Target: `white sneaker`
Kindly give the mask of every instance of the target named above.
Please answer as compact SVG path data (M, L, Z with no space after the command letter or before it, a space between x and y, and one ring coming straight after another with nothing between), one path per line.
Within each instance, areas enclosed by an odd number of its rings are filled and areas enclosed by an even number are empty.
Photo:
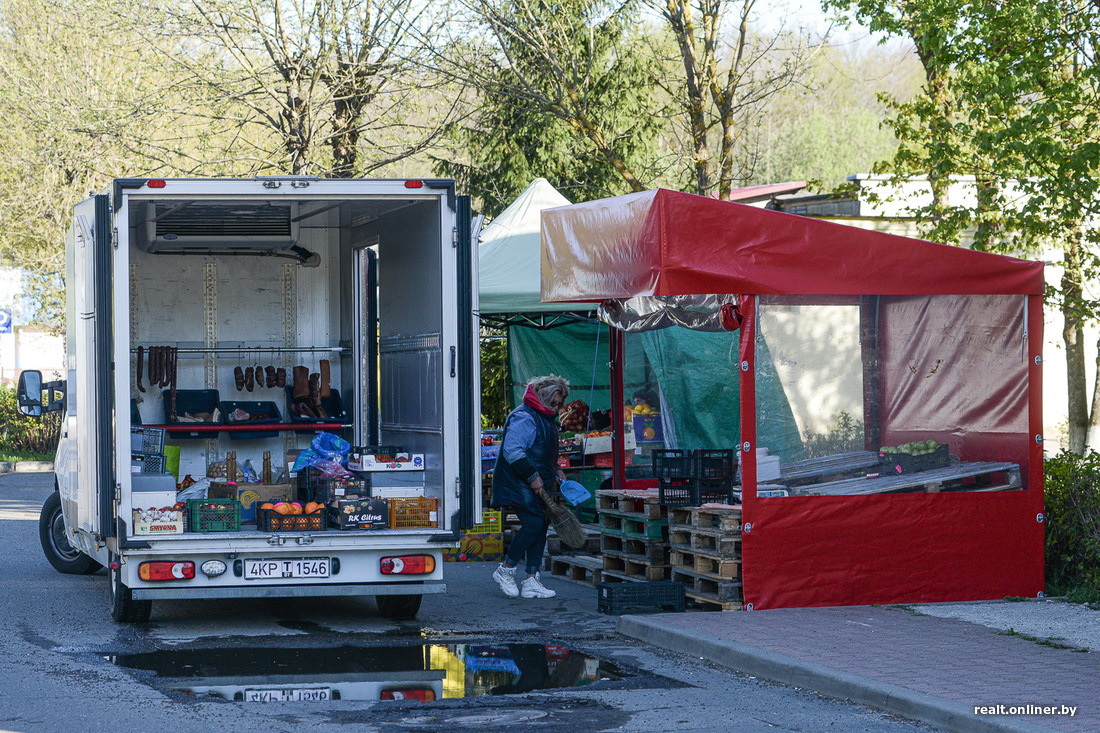
M515 568L509 569L502 564L493 572L493 578L498 584L503 592L507 597L514 598L518 596L520 592L513 575Z
M535 576L526 578L523 582L521 592L522 597L526 599L541 598L551 598L556 596L556 592L547 588L541 584L538 572Z

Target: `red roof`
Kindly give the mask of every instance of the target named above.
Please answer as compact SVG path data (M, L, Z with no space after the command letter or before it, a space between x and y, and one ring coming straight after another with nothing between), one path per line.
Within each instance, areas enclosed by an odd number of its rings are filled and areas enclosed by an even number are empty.
M1042 263L960 248L684 193L659 189L542 211L541 297L543 301L590 301L646 295L706 294L1042 294L1044 286Z

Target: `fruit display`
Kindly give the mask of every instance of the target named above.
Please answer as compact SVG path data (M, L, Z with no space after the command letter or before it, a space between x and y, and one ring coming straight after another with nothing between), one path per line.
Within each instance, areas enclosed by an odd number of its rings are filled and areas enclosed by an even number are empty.
M635 416L639 415L656 414L660 411L650 406L645 400L637 399L630 413Z
M574 400L563 407L559 415L561 429L566 431L577 432L582 432L587 429L589 417L589 408L587 404L580 400Z

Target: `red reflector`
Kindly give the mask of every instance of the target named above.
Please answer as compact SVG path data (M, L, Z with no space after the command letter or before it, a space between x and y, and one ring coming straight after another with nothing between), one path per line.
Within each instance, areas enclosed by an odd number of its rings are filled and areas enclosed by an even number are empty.
M382 690L380 697L381 700L412 700L420 702L427 702L434 701L436 697L434 690L427 688L421 689L410 689Z
M435 558L430 555L406 555L408 556L388 557L382 558L380 565L381 574L425 574L435 572Z
M193 579L195 575L195 563L190 561L151 561L140 563L139 568L139 576L142 580L151 581L169 581L185 579Z
M423 181L417 180L408 180L403 184L407 188L423 188Z
M151 179L146 182L146 185L150 188L165 188L166 184L165 180L159 179Z

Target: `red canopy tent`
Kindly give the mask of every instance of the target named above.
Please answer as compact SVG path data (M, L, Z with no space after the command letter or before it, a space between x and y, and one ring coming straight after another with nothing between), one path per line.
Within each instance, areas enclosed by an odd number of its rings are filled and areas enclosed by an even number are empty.
M1042 264L897 236L666 190L656 190L547 210L542 213L542 301L606 301L651 296L736 295L739 312L740 461L743 510L742 577L746 608L956 601L1039 595L1043 589L1043 492L1041 426ZM930 438L950 447L951 467L899 477L867 465L857 478L821 475L799 485L792 479L788 496L757 496L757 437L773 411L756 397L762 363L791 332L813 333L803 320L839 313L858 331L858 343L834 363L797 373L802 379L847 369L846 382L860 384L864 451ZM616 435L616 487L623 483L621 435ZM621 359L613 358L613 381L621 385ZM818 359L832 347L813 347ZM814 338L828 342L828 329Z

